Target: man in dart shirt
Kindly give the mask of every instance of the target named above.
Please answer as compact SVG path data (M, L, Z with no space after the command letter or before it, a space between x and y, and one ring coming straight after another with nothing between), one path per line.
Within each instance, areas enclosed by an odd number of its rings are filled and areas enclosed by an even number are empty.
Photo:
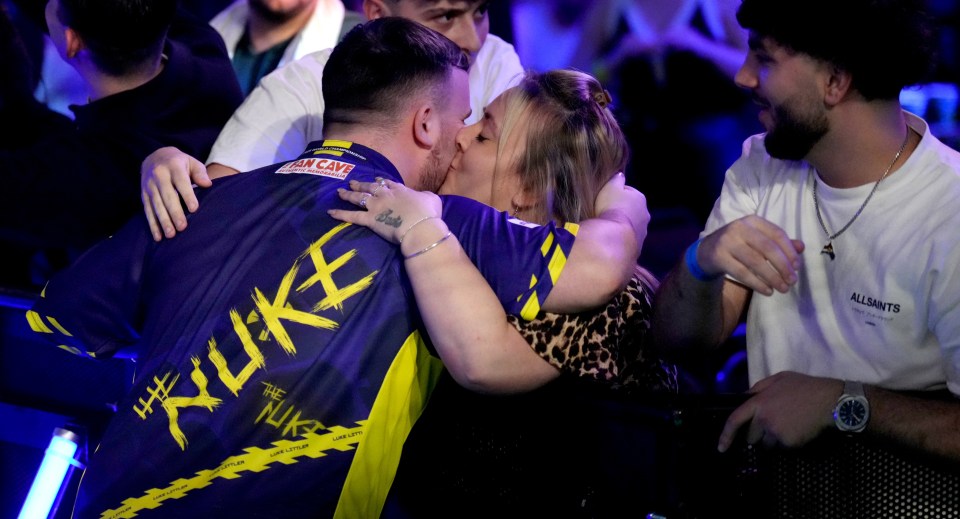
M85 255L70 269L51 281L28 317L33 329L77 352L100 358L129 350L138 358L138 374L129 397L119 407L84 475L77 502L79 517L106 517L377 517L392 480L404 439L425 404L441 365L428 342L403 270L403 261L417 261L367 230L329 218L327 209L352 207L337 195L352 180L370 182L379 176L418 189L437 189L455 149L454 137L470 112L465 59L457 46L439 34L402 18L383 18L355 28L330 55L324 82L326 140L311 143L300 158L220 180L202 193L203 209L191 215L188 231L157 244L140 217ZM571 299L588 306L606 301L623 284L638 255L637 216L585 221L576 235L552 225L532 228L510 222L509 216L457 196L444 200L444 219L511 314L532 308L572 309Z

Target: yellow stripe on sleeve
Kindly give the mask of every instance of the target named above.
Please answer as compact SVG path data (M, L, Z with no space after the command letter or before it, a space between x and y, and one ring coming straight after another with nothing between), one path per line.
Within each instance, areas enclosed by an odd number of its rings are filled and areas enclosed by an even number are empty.
M41 333L53 333L53 330L48 327L43 321L43 318L36 312L32 310L28 310L26 313L26 318L30 327L34 332Z
M534 291L529 298L521 310L520 313L521 318L528 321L532 320L536 317L540 310L540 305L536 291Z
M568 222L563 224L563 228L575 236L577 236L580 228L580 224Z
M545 239L540 249L542 256L546 257L548 254L550 249L553 244L554 240L554 236L553 232L550 232Z
M536 275L531 275L531 278L529 288L532 288L531 289L535 287L537 282L537 278ZM521 294L517 296L516 301L520 302L523 297L523 294Z
M67 331L64 327L60 325L56 319L52 317L48 317L48 320L52 326L56 328L59 332L66 336L72 337L72 334Z
M556 283L566 263L567 259L560 246L556 247L548 265L548 270L550 274L552 282Z

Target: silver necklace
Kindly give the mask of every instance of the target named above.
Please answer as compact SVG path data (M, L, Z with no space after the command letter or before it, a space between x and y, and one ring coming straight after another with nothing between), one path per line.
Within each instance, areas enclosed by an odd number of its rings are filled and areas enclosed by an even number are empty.
M821 254L827 254L832 262L835 258L835 252L832 241L848 229L860 215L878 188L880 184L889 173L894 165L902 154L909 140L911 129L907 127L906 137L894 158L875 184L870 192L860 207L849 221L840 230L835 233L831 234L825 223L820 210L817 194L817 181L814 177L812 194L818 220L822 229L827 236L827 242L821 251Z

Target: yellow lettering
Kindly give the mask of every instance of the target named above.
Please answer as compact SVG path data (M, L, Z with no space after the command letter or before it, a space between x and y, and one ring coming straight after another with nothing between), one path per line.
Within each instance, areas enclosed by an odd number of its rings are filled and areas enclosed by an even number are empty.
M270 424L279 429L287 417L293 409L292 406L288 407L283 416L278 419L275 418L277 413L283 408L284 400L280 400L274 408L273 402L269 402L255 421L255 423L259 423L266 415L267 417L266 423Z
M300 421L301 412L297 411L296 415L289 421L283 432L283 436L291 436L295 437L307 433L312 433L319 429L323 428L322 423L316 420L309 419ZM304 429L303 431L299 431L300 427Z
M329 319L306 312L299 311L286 306L286 301L288 297L295 277L299 269L299 258L284 277L272 304L259 289L255 288L254 301L267 327L278 343L288 354L295 354L296 350L291 338L279 320L282 319L322 329L336 329L340 324Z
M240 478L246 473L258 473L268 469L274 464L288 465L299 462L303 458L314 459L324 457L330 450L345 451L353 450L363 437L366 421L360 421L356 427L350 429L334 425L329 433L319 435L307 432L303 438L295 441L283 440L275 442L268 448L249 447L241 454L228 457L217 467L200 471L188 479L183 478L173 481L165 488L155 488L145 491L141 496L124 499L117 509L103 511L100 517L135 517L139 511L156 509L169 499L181 499L191 492L207 488L215 478L232 479Z
M209 358L216 368L220 379L236 397L244 385L257 370L265 366L265 359L263 354L254 342L252 336L236 310L230 310L230 316L234 330L243 345L244 351L250 359L237 377L233 375L224 356L217 348L215 338L208 340Z
M325 297L313 307L312 312L333 308L341 310L346 300L369 287L378 271L373 272L358 281L341 288L333 281L333 274L358 254L356 250L351 250L328 263L321 248L350 224L343 223L330 230L308 247L285 274L272 301L258 288L254 287L253 300L257 309L248 316L247 323L255 321L258 313L263 319L266 330L289 355L296 355L296 348L282 321L287 321L322 329L334 330L340 326L336 321L312 313L294 309L288 300L303 261L309 257L316 271L295 290L302 292L319 283L325 291ZM199 392L193 396L169 396L170 392L179 379L179 373L170 381L171 372L160 379L154 377L155 387L148 388L149 399L140 398L134 409L144 421L153 411L152 406L158 399L168 416L170 433L181 449L185 450L188 443L187 438L179 426L179 409L186 407L203 407L212 413L223 401L210 395L207 388L209 381L200 368L200 359L195 357L190 359L194 366L190 378ZM233 328L249 360L237 374L232 371L226 358L218 348L215 338L211 337L208 342L208 357L216 369L219 379L236 397L257 371L266 367L265 357L238 311L234 309L229 312ZM318 420L300 420L301 412L297 411L292 420L286 421L294 407L283 410L282 390L272 391L268 385L267 394L278 403L269 402L255 422L266 421L278 429L287 422L282 434L295 436L312 433L325 427ZM325 161L320 158L317 165Z
M163 400L162 407L167 412L169 419L169 430L181 449L186 450L187 438L178 425L179 409L185 407L203 407L211 411L222 403L221 399L210 396L207 390L208 380L200 369L200 359L195 357L190 359L195 366L190 377L198 389L198 395L190 397L168 397Z
M311 260L317 272L305 281L297 288L297 292L302 292L319 282L327 295L312 308L314 312L325 310L332 307L342 311L343 301L369 287L378 271L374 271L360 280L343 288L339 288L334 281L332 276L334 272L340 268L357 254L357 250L351 250L332 261L328 263L323 253L322 248L331 238L349 225L345 223L333 228L310 246L305 253Z
M272 384L265 382L261 383L268 387L264 391L263 395L273 400L281 400L286 391Z
M141 407L134 405L133 410L144 420L153 412L152 405L154 401L159 400L162 402L168 397L170 391L179 379L179 373L167 385L167 381L172 373L168 371L160 380L154 375L153 380L155 387L146 389L150 396L148 400L144 401L143 396L138 399Z
M300 436L308 433L312 433L325 427L320 421L311 419L300 420L301 415L301 411L297 410L293 417L288 421L286 420L295 409L292 405L288 407L278 419L277 416L283 408L285 400L281 400L275 404L272 401L268 402L255 421L255 423L259 423L266 418L265 423L273 426L278 430L286 421L286 425L282 432L282 436Z

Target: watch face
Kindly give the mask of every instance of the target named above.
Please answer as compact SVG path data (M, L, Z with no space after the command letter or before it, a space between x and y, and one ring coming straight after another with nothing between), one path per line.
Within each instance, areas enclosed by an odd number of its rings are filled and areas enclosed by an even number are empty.
M837 418L846 426L851 429L857 428L864 423L867 417L867 409L864 403L857 399L849 399L841 403L837 411Z

